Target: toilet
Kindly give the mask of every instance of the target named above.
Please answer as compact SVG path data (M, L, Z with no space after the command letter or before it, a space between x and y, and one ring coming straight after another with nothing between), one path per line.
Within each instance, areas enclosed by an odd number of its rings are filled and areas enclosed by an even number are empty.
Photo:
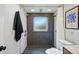
M60 45L59 49L53 47L48 49L47 48L45 52L47 53L45 54L63 54L63 49L62 45L72 45L72 43L65 40L61 40L60 42L59 40L59 45Z
M48 54L62 54L62 51L57 49L58 48L50 48L45 51L47 55Z

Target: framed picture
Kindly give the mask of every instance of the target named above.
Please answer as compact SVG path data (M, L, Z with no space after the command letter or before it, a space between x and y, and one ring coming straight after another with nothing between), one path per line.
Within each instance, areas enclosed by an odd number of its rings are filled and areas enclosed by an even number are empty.
M79 29L79 15L78 17L79 13L79 6L77 6L65 12L65 28L70 29Z

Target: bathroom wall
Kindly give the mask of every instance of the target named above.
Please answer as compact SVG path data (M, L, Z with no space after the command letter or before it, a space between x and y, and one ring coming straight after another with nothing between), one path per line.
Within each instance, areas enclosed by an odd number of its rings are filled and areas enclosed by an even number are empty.
M22 21L23 27L23 31L24 31L22 35L22 37L20 41L21 43L20 42L21 47L20 45L21 54L23 52L27 45L27 22L26 11L22 8L24 7L20 7L20 13Z
M74 44L79 44L79 30L77 29L65 29L65 39L73 43ZM65 5L64 6L64 12L65 12L70 9L78 5L74 4L67 4ZM64 20L65 20L65 19L64 18Z
M63 14L64 10L63 12L63 6L59 7L57 9L57 13L56 20L57 18L56 23L56 46L59 50L61 46L60 45L59 40L64 40L64 25Z
M20 5L12 4L4 4L0 5L0 45L3 45L7 47L5 51L1 51L0 53L5 54L3 53L7 54L11 54L18 53L16 54L21 53L22 53L25 48L27 45L26 35L24 38L24 35L25 33L22 34L22 39L21 37L20 41L16 42L14 39L14 32L12 28L13 28L13 26L14 16L16 11L20 11L21 21L22 21L24 32L26 30L27 32L26 27L26 16L24 10Z
M0 5L0 45L3 45L4 40L3 39L3 34L4 28L3 30L4 25L3 27L4 23L4 12L1 12L5 10L4 9L2 5Z
M57 21L56 16L57 13L55 11L54 16L54 45L56 48L56 25Z

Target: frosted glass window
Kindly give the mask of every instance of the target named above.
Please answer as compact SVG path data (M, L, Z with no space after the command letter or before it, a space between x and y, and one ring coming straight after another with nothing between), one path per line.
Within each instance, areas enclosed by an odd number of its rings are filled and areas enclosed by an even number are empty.
M33 20L33 31L48 31L48 17L44 17L38 16L39 17L34 17Z

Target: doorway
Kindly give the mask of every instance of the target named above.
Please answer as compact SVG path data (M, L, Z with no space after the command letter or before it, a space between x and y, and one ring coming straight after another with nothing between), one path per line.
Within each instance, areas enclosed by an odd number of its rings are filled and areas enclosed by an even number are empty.
M27 32L28 30L27 37L27 47L48 47L46 48L54 47L54 18L53 13L28 13L27 22Z

